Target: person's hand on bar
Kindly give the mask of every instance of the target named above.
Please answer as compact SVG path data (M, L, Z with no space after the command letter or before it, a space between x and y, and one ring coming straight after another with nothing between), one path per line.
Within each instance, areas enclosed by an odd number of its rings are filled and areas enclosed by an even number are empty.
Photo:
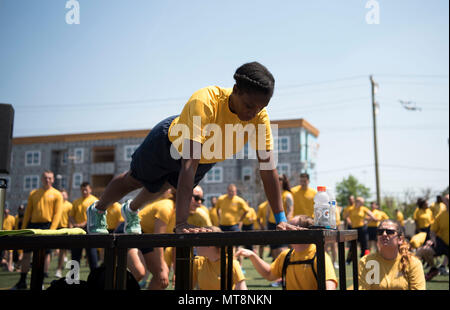
M286 222L280 222L276 227L277 230L304 230L307 228L299 227L300 226L290 224Z
M198 233L209 232L213 232L213 230L211 228L207 227L198 227L187 223L177 224L174 230L175 233Z

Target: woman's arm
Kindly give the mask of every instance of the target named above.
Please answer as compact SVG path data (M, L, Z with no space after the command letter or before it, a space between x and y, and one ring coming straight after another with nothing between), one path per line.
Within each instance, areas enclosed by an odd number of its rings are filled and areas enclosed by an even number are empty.
M270 265L263 260L252 251L247 249L241 249L234 255L239 256L243 256L246 258L250 258L250 260L255 268L259 274L267 280L269 281L273 281L279 278L275 275L272 274L271 271Z
M243 281L238 281L240 282L236 283L234 290L248 290L248 288L247 288L245 280L241 280Z

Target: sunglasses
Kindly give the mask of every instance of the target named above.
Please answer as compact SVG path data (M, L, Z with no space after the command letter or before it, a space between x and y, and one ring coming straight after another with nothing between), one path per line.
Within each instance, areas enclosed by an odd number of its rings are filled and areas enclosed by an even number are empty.
M388 235L394 235L397 231L393 229L377 229L377 235L381 236L382 235L385 233Z
M198 195L193 195L194 200L196 201L200 201L202 203L206 200L202 197Z

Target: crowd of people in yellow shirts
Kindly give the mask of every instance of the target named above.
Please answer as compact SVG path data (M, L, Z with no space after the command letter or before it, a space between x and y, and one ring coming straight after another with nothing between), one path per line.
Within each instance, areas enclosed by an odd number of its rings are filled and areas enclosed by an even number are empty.
M362 197L349 197L349 205L342 209L338 206L337 219L338 229L354 229L358 231L358 241L361 258L359 265L359 289L426 289L426 282L438 274L447 274L449 241L448 210L448 196L439 198L430 208L426 200L419 199L413 217L417 233L408 240L405 234L403 213L396 209L396 219L391 219L374 201L367 208ZM46 170L42 175L42 187L31 192L26 209L21 205L15 218L6 208L3 225L4 230L35 228L41 229L76 228L86 229L86 210L97 198L93 195L90 184L86 182L80 185L81 197L70 203L66 191L53 188L54 174ZM274 285L296 290L317 289L316 270L316 249L314 244L292 245L270 245L271 265L264 260L264 245L257 249L250 245L244 245L235 251L236 259L233 264L233 289L246 290L245 272L242 268L242 258L248 258L258 273ZM204 193L200 186L194 187L190 204L188 223L200 227L212 227L214 231L230 231L275 230L276 226L274 215L267 200L254 208L238 195L236 186L230 183L225 194L211 198L209 209L204 204ZM170 284L169 274L173 266L175 251L171 248L141 248L128 250L127 268L141 285L149 289L166 289ZM308 229L313 223L315 189L309 186L309 174L301 173L298 186L290 188L287 176L283 175L279 178L284 210L290 223ZM172 233L175 226L175 208L176 192L170 188L163 196L139 211L142 233ZM199 289L220 289L220 247L197 247L194 261L193 276L195 286ZM31 251L3 251L2 263L8 271L13 271L16 261L16 270L20 272L20 279L14 288L27 289L26 278L30 268ZM338 284L335 269L339 267L337 263L337 244L329 244L325 258L327 289L336 289ZM107 211L107 225L109 233L124 233L124 226L120 204L116 202ZM97 267L102 255L101 249L88 249L84 251L91 271ZM55 253L58 260L56 277L61 277L67 250L59 249ZM374 261L380 266L379 278L367 278ZM71 259L80 262L83 249L71 249ZM45 277L47 273L52 252L48 250L46 258ZM439 269L436 265L436 256L444 256L444 262ZM422 262L428 264L432 269L425 275Z

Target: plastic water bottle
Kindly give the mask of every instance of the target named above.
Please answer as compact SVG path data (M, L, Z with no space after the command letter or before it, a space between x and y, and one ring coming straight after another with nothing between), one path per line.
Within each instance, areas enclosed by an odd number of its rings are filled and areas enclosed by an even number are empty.
M330 200L325 186L317 186L317 193L314 198L314 226L326 228L330 228Z
M337 205L335 195L333 189L329 188L327 188L327 193L329 197L330 211L330 228L332 229L336 229L337 227L336 221Z

